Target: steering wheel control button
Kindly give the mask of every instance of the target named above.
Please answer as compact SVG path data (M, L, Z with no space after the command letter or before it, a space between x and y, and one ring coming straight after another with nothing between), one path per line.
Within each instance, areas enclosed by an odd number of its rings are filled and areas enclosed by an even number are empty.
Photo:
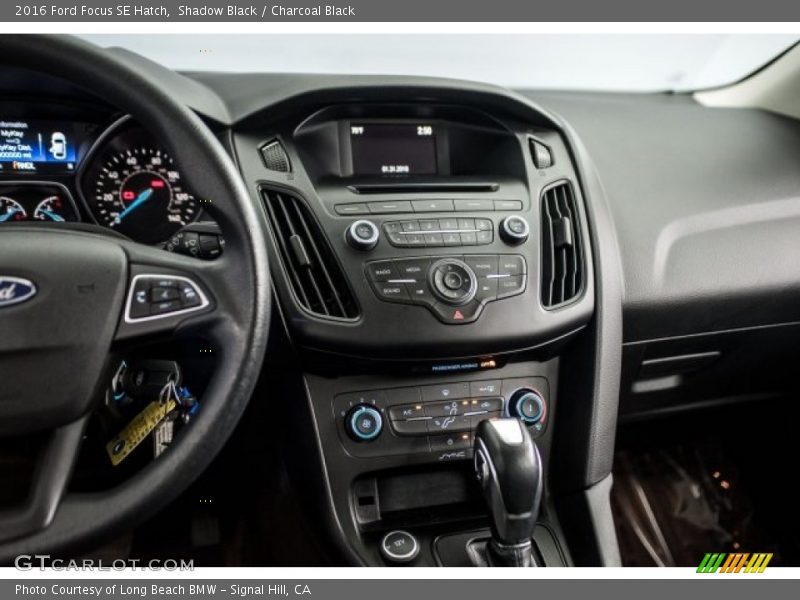
M474 298L477 288L477 277L470 267L460 259L441 259L432 265L429 278L430 283L435 295L444 302L456 306L465 304Z
M346 239L349 245L353 248L360 251L367 251L373 249L377 245L380 235L378 227L372 222L368 220L363 219L356 221L349 226L346 232Z
M414 560L419 554L419 544L416 538L411 534L405 531L393 531L385 535L381 541L380 546L380 550L381 554L387 561L395 563L408 563Z
M180 299L180 292L173 286L165 287L155 286L150 289L150 298L151 302L156 303Z
M210 303L200 290L196 284L186 277L159 275L135 275L128 296L125 317L126 322L131 323L179 315L205 308Z
M515 416L528 425L533 425L539 422L543 417L545 413L545 404L541 395L536 391L529 389L521 389L513 394L509 405L512 416Z
M383 426L383 420L380 411L372 405L364 404L360 404L351 409L346 419L346 425L348 433L351 437L357 441L371 441L377 438L381 433Z
M528 239L530 231L529 226L526 220L519 216L514 215L504 218L500 225L500 237L507 243L513 245L521 244Z

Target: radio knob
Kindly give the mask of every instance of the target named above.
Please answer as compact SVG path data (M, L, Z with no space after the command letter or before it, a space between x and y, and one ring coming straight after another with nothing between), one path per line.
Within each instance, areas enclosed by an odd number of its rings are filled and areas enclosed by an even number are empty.
M373 406L368 404L359 404L350 409L345 418L345 425L348 433L354 440L366 442L376 439L381 433L383 426L383 419L379 410Z
M518 418L527 425L532 425L540 421L543 417L545 413L545 405L544 400L539 393L531 389L523 388L515 392L512 396L509 403L509 409L510 415Z
M365 251L371 250L377 245L379 238L379 228L371 221L362 219L356 221L349 226L346 232L346 239L349 245L356 250Z
M475 296L477 291L477 278L473 270L463 261L456 259L442 259L433 264L429 273L429 284L437 298L448 305L459 306L469 303Z
M524 242L528 239L530 230L527 221L521 217L517 216L509 216L502 220L499 228L500 236L506 243L514 245L520 244Z

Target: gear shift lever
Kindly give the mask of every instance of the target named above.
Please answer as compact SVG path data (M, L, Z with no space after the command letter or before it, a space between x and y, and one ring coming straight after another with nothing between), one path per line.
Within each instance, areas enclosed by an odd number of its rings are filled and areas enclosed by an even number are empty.
M491 566L533 566L532 549L532 536L538 515L542 491L542 467L539 452L527 429L518 419L511 418L485 420L479 423L475 438L474 459L477 478L481 484L490 512L492 538L488 544L487 561Z

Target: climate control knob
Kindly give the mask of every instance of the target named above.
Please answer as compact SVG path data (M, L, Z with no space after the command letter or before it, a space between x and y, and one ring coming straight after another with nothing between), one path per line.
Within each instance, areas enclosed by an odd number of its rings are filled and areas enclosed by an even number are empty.
M516 417L528 425L532 425L540 421L545 416L545 402L541 395L536 391L531 389L523 388L515 392L512 396L509 403L509 410L510 416Z
M363 219L354 222L349 226L346 232L346 238L347 242L352 248L362 251L367 251L373 249L378 243L380 233L378 228L373 222Z
M519 216L509 216L502 220L499 227L499 232L501 237L506 243L514 245L520 244L524 242L528 239L530 230L529 226L526 220Z
M377 438L381 433L383 426L383 419L379 410L374 406L367 404L359 404L350 409L345 418L345 425L348 433L354 440L365 442L371 441Z

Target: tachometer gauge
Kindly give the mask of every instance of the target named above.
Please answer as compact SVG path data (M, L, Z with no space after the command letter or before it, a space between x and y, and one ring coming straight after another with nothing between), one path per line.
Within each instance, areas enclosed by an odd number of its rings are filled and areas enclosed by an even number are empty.
M61 222L65 221L64 215L63 217L64 203L61 197L57 195L52 195L42 200L36 207L33 216L34 220Z
M99 163L92 171L92 180L84 181L85 193L98 222L145 244L163 242L178 230L196 219L199 211L198 202L184 187L182 179L171 158L165 151L152 144L126 144L122 150L113 149L98 156Z
M0 222L5 222L22 221L27 220L27 213L21 204L17 201L7 196L0 196Z

